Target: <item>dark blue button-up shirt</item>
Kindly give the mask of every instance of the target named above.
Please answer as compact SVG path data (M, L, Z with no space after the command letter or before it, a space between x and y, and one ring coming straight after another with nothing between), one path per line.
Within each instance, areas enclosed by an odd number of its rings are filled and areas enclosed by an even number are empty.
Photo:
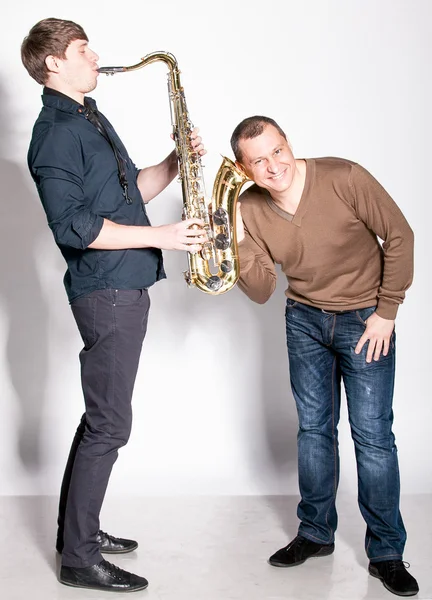
M125 201L118 174L118 167L113 150L109 143L85 117L86 109L71 98L46 88L42 97L43 107L34 127L28 154L28 165L47 216L48 223L68 266L64 279L65 287L70 301L98 289L112 288L125 289L137 289L150 287L158 280L165 277L161 250L153 248L118 250L95 250L87 247L98 237L105 218L119 224L141 226L150 225L137 183L138 171L129 157L125 148L109 121L99 112L99 117L125 162L129 196L133 202L129 204ZM96 108L94 100L86 98L91 107Z

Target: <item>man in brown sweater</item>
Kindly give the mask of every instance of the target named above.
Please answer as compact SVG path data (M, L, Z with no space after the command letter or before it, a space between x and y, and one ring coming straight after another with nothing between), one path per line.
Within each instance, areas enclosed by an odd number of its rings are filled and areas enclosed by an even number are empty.
M349 418L357 459L359 507L366 522L366 547L370 574L380 579L388 590L399 595L409 596L418 593L418 584L404 567L403 556L406 534L399 508L400 488L396 446L392 428L392 407L395 364L395 317L413 277L413 233L400 210L381 185L361 165L339 158L295 159L285 134L276 122L266 117L257 116L243 120L233 132L231 143L236 160L255 184L243 193L238 204L237 229L241 270L239 286L254 302L265 303L276 287L275 263L280 264L287 277L286 327L292 391L296 402L299 421L298 444L298 463L301 500L298 506L299 528L297 538L269 558L270 565L283 567L299 565L309 558L330 555L334 550L334 535L337 527L336 496L339 477L338 426L340 407L340 386L343 379L347 398Z

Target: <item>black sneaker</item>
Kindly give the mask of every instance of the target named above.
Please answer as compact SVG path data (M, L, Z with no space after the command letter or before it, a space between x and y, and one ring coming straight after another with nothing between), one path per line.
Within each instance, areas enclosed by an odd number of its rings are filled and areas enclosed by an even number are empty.
M416 580L407 570L403 561L401 560L388 560L380 562L369 563L369 573L382 581L385 588L396 595L403 596L411 596L416 595L419 591L419 587ZM408 563L405 564L409 567Z
M100 552L110 554L122 554L131 552L138 548L138 543L134 540L123 538L118 538L107 533L99 529L97 536L97 540L100 546Z
M105 560L93 566L81 568L76 568L64 566L61 567L59 581L64 584L70 586L104 591L127 592L132 592L145 589L148 585L148 581L144 578L124 570L112 564Z
M272 566L281 567L290 567L299 565L305 562L308 558L315 557L320 557L329 555L333 553L335 547L334 543L329 545L318 544L298 535L292 542L285 547L279 550L269 558L269 562Z
M99 529L96 540L99 544L101 553L112 554L122 554L131 552L138 548L138 543L134 540L123 538L118 538L107 533ZM57 537L56 549L59 554L62 554L63 548L63 539Z

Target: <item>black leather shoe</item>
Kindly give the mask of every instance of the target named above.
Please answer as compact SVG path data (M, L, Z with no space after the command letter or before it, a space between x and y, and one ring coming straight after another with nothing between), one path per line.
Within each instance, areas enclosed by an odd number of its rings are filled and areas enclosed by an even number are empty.
M138 543L133 540L121 538L117 538L108 534L101 530L98 530L97 539L100 545L100 552L108 554L122 554L130 552L138 548ZM58 538L56 548L57 552L61 554L63 550L63 544Z
M335 547L334 543L329 545L318 544L298 535L292 542L285 547L279 550L269 558L269 562L272 566L281 567L290 567L299 565L303 563L308 559L312 557L320 557L329 555L333 553Z
M134 550L138 547L138 543L133 540L115 537L108 534L101 530L99 530L97 536L97 540L100 545L100 552L108 554L122 554L130 552Z
M407 570L403 561L401 560L390 560L374 563L369 563L369 572L372 576L381 580L385 588L396 595L403 596L411 596L416 595L419 591L419 587L416 580Z
M145 589L148 585L148 581L144 578L123 570L107 561L103 560L98 564L90 567L78 568L63 566L61 567L59 581L68 586L106 591L125 592L132 592Z

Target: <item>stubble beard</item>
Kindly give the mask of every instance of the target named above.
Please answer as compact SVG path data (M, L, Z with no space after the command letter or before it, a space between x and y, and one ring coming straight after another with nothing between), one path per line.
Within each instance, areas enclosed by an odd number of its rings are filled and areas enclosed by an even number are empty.
M85 94L93 91L97 86L97 79L93 80L95 81L88 82L84 91L82 92L85 93Z

